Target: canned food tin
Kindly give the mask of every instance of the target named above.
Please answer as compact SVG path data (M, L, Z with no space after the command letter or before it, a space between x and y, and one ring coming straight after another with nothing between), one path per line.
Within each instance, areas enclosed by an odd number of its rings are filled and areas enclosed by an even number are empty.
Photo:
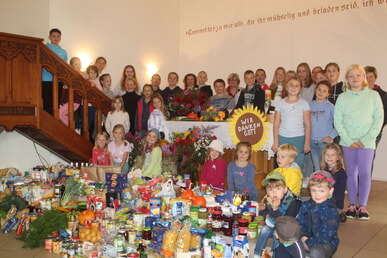
M52 252L53 250L53 238L51 237L47 237L44 241L45 251Z
M52 243L52 249L53 253L60 254L61 252L61 243L60 239L56 238L58 239L54 239Z

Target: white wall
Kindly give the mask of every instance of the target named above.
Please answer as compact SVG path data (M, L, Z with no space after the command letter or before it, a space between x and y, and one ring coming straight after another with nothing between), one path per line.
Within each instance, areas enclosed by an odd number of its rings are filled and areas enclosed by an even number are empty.
M27 171L33 167L37 165L48 165L57 164L59 161L63 164L67 163L62 159L37 144L35 144L30 140L22 135L16 132L9 132L3 131L0 135L0 169L10 167L14 167L22 171Z
M378 83L387 89L387 52L383 50L387 44L387 36L384 28L387 21L387 3L380 4L373 0L373 6L363 7L364 1L330 0L306 0L284 1L254 0L145 0L141 1L127 0L117 0L108 2L103 0L36 0L32 1L20 0L0 0L0 31L46 38L50 28L57 27L62 30L62 45L71 57L85 51L93 60L98 56L105 56L108 61L107 71L112 74L114 84L118 81L124 66L130 64L135 66L141 85L149 81L146 72L146 64L153 63L160 68L163 88L167 85L166 76L169 71L177 71L182 79L185 73L207 70L210 83L217 78L226 78L230 72L237 72L241 75L245 69L266 68L269 83L276 66L283 66L287 69L295 69L298 63L306 61L312 66L325 64L332 61L337 62L343 70L341 80L346 67L353 63L376 66L379 71ZM379 146L375 167L374 178L387 180L387 174L383 173L383 159L387 153L387 133ZM5 151L8 147L0 141L0 167L13 165L8 161L13 160L13 153ZM283 14L290 17L294 14L295 18L272 22L258 23L259 19ZM206 32L189 35L189 31L222 25L222 30L215 32ZM331 6L339 6L340 11L316 15L312 11ZM11 142L18 146L24 146L24 141L18 136L12 136ZM309 10L309 16L298 17L298 13ZM233 28L223 28L224 24L233 24ZM234 27L237 22L243 22L244 26ZM247 25L249 20L255 20L254 24ZM345 5L356 2L358 6ZM31 166L38 164L32 159ZM6 133L8 139L12 133ZM344 5L349 10L342 10ZM3 132L0 137L5 137Z

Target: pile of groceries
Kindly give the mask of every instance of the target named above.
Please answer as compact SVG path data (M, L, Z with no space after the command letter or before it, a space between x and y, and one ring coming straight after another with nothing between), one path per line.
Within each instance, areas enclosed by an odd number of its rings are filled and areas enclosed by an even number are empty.
M44 247L46 251L59 254L63 257L151 257L207 257L249 257L250 252L249 241L254 244L264 223L264 217L258 215L258 203L249 200L248 192L219 191L208 186L206 182L199 182L197 186L192 183L188 175L178 176L167 174L150 179L141 177L141 171L132 171L127 174L117 173L114 167L66 165L57 164L52 166L39 166L28 171L5 175L0 178L0 212L2 232L5 234L15 229L19 240L26 242L24 247L33 248Z

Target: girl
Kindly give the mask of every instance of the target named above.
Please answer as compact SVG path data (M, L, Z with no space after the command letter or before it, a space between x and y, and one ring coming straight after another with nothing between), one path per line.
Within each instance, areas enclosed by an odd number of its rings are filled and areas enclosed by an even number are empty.
M151 128L146 134L145 142L143 151L144 159L144 163L142 169L142 176L151 178L162 174L162 151L160 145L160 132L156 129Z
M348 177L347 182L349 202L350 204L345 213L348 218L357 218L363 220L369 219L369 214L366 208L371 186L371 169L375 148L375 141L383 123L383 107L380 97L377 92L369 89L367 84L365 71L360 65L351 65L346 72L346 81L345 85L346 89L338 98L336 103L334 117L334 125L340 137L340 144L343 148L344 157L347 168ZM361 207L356 207L357 203Z
M326 75L325 71L322 70L322 71L317 72L315 76L315 81L316 85L320 82L325 80L329 80L328 79Z
M314 167L314 171L320 170L320 162L321 152L324 146L328 143L332 142L337 135L337 133L333 125L334 105L327 99L331 93L331 87L328 81L322 81L317 84L316 91L316 100L313 100L310 105L311 123L311 154ZM311 175L307 175L308 177Z
M257 201L258 197L258 192L257 188L255 184L255 165L249 163L251 156L251 144L247 142L239 142L236 147L235 156L235 161L229 163L227 170L228 186L229 190L242 192L245 190L247 190L252 201Z
M347 181L347 174L344 167L344 161L341 147L335 143L328 143L323 149L321 159L321 170L327 171L331 173L335 181L333 196L340 216L340 220L345 223L346 217L342 211L344 207L344 200Z
M226 175L227 167L227 162L223 159L222 155L224 154L223 147L223 143L219 140L213 140L208 147L206 158L201 174L200 181L206 181L208 185L215 189L224 191L224 184Z
M102 87L99 80L98 79L99 75L97 66L91 65L87 67L86 72L87 73L89 77L89 81L91 82L91 85L97 88L102 91Z
M125 133L124 126L120 124L118 124L114 126L113 130L113 134L114 140L109 143L108 146L110 164L121 167L121 173L127 174L129 171L129 165L128 163L129 153L131 149L129 142L125 140Z
M113 129L115 125L119 124L123 125L124 129L124 133L128 132L130 127L129 116L127 112L125 111L124 106L123 100L121 96L114 96L112 100L111 111L108 113L105 124L105 128L109 135L111 140L114 140L113 133Z
M162 140L163 139L169 135L167 130L165 121L168 116L168 113L166 108L164 104L163 98L160 94L156 93L151 97L151 101L154 107L154 109L151 113L148 120L148 128L152 128L156 129L160 132Z
M123 72L120 80L116 85L113 91L114 93L114 95L119 95L121 96L125 94L126 92L125 85L127 77L128 78L133 78L137 80L135 68L131 65L126 65L123 70Z
M313 84L312 77L309 65L306 63L300 63L297 67L297 78L301 81L302 85L302 91L300 96L304 99L309 103L312 101L315 91L315 85Z
M148 121L150 113L153 111L154 107L151 102L151 97L153 93L153 88L151 84L146 84L143 86L142 97L137 103L137 110L135 120L135 131L139 133L140 137L140 138L144 138L145 135L148 130Z
M295 161L302 169L304 161L304 153L308 153L310 150L310 107L306 100L300 98L300 94L302 90L301 82L299 79L293 78L288 81L286 85L287 97L279 101L275 109L273 129L273 135L274 141L271 149L276 153L278 149L278 146L287 143L295 146L298 152L298 155Z
M134 128L136 112L137 112L137 101L139 101L141 97L137 94L138 88L138 84L135 78L127 78L125 82L125 88L126 92L122 97L124 103L124 107L125 109L129 114L130 123L130 127L129 131L133 134L135 133L135 128Z
M285 90L284 90L286 75L286 71L283 67L279 67L275 70L272 82L269 87L269 89L271 92L271 97L272 101L271 102L271 106L275 107L277 102L284 98Z
M102 74L99 78L103 93L111 99L113 99L114 95L113 91L111 91L111 78L110 74Z
M108 150L108 143L109 137L107 133L105 132L100 132L96 134L95 142L95 146L93 147L92 154L92 165L110 165L110 160Z
M328 98L331 103L335 104L338 96L343 92L343 82L339 82L340 68L338 64L331 62L326 65L325 70L328 80L332 86L332 93L329 98Z

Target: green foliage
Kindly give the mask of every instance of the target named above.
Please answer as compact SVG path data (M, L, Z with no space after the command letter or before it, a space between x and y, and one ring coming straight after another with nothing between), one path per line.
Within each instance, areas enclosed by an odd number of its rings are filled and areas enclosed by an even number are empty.
M9 196L4 197L1 203L0 204L0 210L7 212L8 212L11 207L11 205L15 205L18 210L20 210L26 207L27 203L27 202L23 200L23 198L17 195L15 191Z
M67 220L66 213L56 210L49 210L51 211L46 211L43 215L36 220L32 222L28 230L23 232L23 234L18 239L25 242L24 248L36 248L44 246L44 239L49 236L51 232L56 231L67 228Z

